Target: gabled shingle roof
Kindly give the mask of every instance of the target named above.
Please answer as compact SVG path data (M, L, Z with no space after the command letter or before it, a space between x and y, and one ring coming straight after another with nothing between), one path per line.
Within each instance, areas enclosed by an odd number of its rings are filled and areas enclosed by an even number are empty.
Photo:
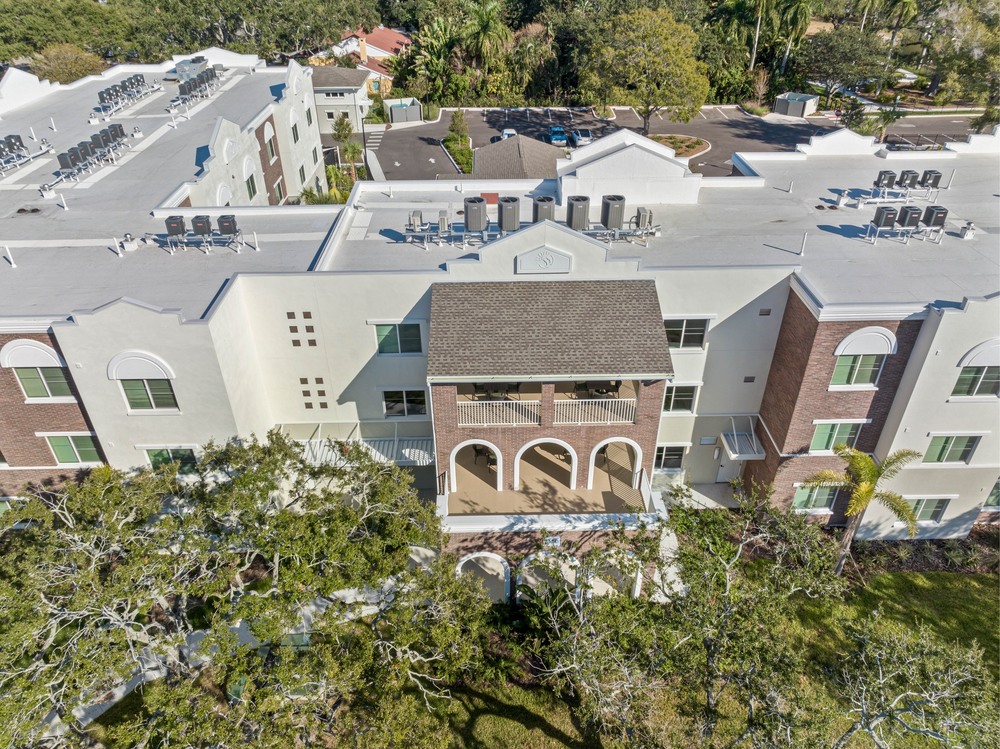
M479 179L552 179L556 177L556 159L565 158L565 150L526 136L518 135L478 148L474 153L474 162L473 177Z
M654 280L634 281L530 281L470 283L439 283L432 285L428 377L435 378L565 376L659 376L673 373L667 341Z
M323 65L312 67L313 73L313 85L315 89L334 88L346 88L357 89L365 85L370 72L365 70L336 66L328 66Z

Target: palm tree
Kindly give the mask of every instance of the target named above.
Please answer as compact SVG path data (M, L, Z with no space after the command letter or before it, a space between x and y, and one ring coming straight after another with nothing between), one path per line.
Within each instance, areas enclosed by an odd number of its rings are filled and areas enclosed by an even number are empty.
M863 13L860 26L860 31L864 31L867 20L870 14L873 15L879 10L882 4L882 0L858 0L855 10L859 10Z
M363 149L361 144L353 139L343 144L343 151L344 157L349 164L353 181L357 181L356 163L362 155Z
M885 142L886 135L888 127L904 116L904 113L894 107L890 109L881 109L878 113L875 118L878 123L879 142Z
M485 76L488 72L490 64L496 60L511 41L512 33L503 21L503 6L500 0L481 0L477 3L470 3L467 7L468 19L461 33L464 48L471 56Z
M896 41L899 31L919 14L920 8L917 0L887 0L885 8L893 22L893 29L890 41L885 69L888 74ZM881 92L883 81L879 81L876 91L876 95Z
M780 69L780 75L784 75L792 46L799 43L805 35L814 14L813 0L784 0L781 10L781 15L787 38L787 43Z
M433 101L440 101L445 94L452 71L452 62L457 39L457 32L449 20L439 17L422 27L415 40L413 66L417 78L425 83L429 98Z
M881 484L895 476L911 461L920 457L920 453L909 450L899 450L889 455L880 463L868 454L842 444L834 446L834 451L846 464L843 472L830 469L820 471L808 478L803 484L811 487L838 486L849 492L850 496L846 513L848 522L840 543L840 552L835 569L836 576L841 574L863 514L873 501L883 505L901 522L906 523L910 538L916 533L916 517L912 508L898 493L880 488Z
M765 16L771 16L773 12L772 0L749 0L756 15L756 25L753 37L753 43L748 70L753 72L755 65L762 22Z

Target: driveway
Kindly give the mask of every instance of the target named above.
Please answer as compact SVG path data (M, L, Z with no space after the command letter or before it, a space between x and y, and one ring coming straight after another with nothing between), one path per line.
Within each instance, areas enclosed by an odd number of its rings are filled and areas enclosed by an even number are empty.
M710 176L722 176L731 174L731 155L739 151L790 151L813 136L837 129L840 125L836 121L823 117L777 122L749 116L737 108L705 107L689 123L675 123L665 117L654 116L650 124L651 134L681 134L694 136L711 142L712 149L702 156L693 157L690 164L692 170ZM549 125L558 124L569 130L579 127L589 128L599 137L623 128L641 131L642 120L630 109L615 109L615 119L606 121L595 118L592 113L562 109L497 109L465 112L474 149L487 144L505 128L512 128L522 135L543 139ZM440 122L411 128L386 130L378 151L378 157L387 179L435 179L439 175L451 176L456 173L437 142L446 135L452 113L443 111ZM889 134L915 140L937 137L938 141L963 137L968 131L969 117L906 117L889 128Z

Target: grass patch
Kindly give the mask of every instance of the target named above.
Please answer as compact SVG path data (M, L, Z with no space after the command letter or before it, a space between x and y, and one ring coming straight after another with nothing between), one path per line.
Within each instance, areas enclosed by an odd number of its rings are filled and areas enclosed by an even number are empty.
M751 101L744 101L740 106L745 111L753 116L762 117L770 113L771 110L767 106Z
M461 171L466 174L471 174L473 170L473 152L467 140L453 134L450 134L443 139L442 143L448 152L455 161Z
M691 136L683 135L652 135L652 139L673 149L677 157L687 157L695 155L707 150L709 144L702 139Z

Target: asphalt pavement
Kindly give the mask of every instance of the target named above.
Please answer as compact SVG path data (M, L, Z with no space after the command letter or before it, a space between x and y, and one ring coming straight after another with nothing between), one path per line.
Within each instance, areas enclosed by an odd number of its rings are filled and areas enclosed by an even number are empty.
M753 117L734 107L705 107L688 123L676 123L666 117L654 116L649 124L651 134L681 134L694 136L710 142L712 148L702 156L691 157L691 169L711 177L731 174L731 154L740 151L790 151L813 136L837 129L839 122L822 116L805 119L782 118L778 121ZM597 119L591 111L555 109L515 109L466 110L466 118L474 149L487 144L507 128L512 128L522 135L543 139L550 125L562 125L567 131L582 127L590 129L597 138L623 128L641 131L642 121L634 111L627 108L614 110L615 118L608 120ZM439 176L452 176L457 172L438 143L447 133L451 113L445 110L437 123L386 131L379 144L377 156L387 179L434 179ZM902 119L889 128L890 140L918 145L964 138L968 134L970 117L948 115L910 117Z

